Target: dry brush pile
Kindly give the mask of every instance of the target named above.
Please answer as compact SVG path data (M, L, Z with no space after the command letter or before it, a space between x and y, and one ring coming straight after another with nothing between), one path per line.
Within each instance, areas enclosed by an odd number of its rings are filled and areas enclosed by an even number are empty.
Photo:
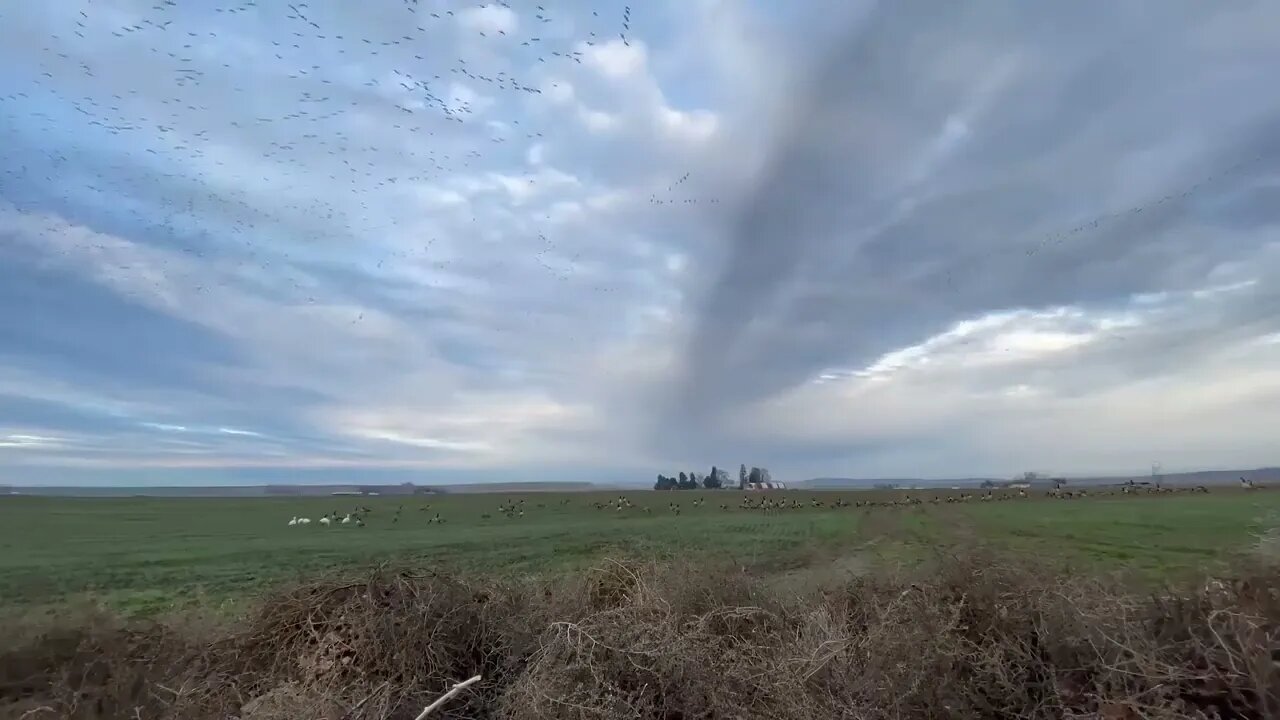
M1061 576L975 557L941 564L926 577L872 575L832 583L803 597L792 597L737 569L608 562L584 575L552 582L498 582L380 569L363 578L299 585L264 599L253 613L233 623L169 619L141 624L98 615L44 629L30 625L6 637L0 660L0 716L27 718L238 718L252 720L295 718L412 718L456 681L479 674L483 679L432 714L431 718L664 718L1100 718L1280 717L1280 574L1267 568L1186 591L1136 594L1103 581Z

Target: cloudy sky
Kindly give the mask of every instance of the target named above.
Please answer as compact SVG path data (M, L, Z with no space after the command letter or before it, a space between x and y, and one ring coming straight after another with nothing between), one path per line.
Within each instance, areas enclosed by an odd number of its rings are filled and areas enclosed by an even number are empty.
M0 482L127 484L337 480L646 480L658 472L744 463L770 466L776 477L1006 475L1028 469L1064 473L1280 464L1280 112L1273 71L1280 66L1280 5L1268 0L1039 3L904 0L842 3L697 0L469 4L460 1L70 0L0 5Z

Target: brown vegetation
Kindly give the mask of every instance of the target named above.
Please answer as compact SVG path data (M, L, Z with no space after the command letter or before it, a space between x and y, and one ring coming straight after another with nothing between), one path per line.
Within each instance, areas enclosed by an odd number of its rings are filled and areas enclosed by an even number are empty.
M243 718L412 718L454 683L477 674L484 677L430 717L559 718L1100 718L1280 717L1280 665L1276 663L1280 617L1280 574L1263 569L1194 589L1142 595L1106 581L1066 577L970 555L935 565L933 573L899 577L876 574L833 582L797 598L738 569L611 562L571 580L508 583L379 569L357 580L319 582L287 589L264 599L248 617L213 623L177 618L134 624L97 614L27 626L5 638L0 660L0 716L20 718Z

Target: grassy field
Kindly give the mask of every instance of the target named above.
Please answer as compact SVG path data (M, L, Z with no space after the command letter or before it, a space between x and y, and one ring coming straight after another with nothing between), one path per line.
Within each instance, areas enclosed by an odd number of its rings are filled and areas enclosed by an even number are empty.
M504 517L499 496L223 500L6 498L0 504L0 618L8 644L0 649L0 718L274 719L301 717L414 717L457 679L481 676L442 716L525 720L701 717L1062 718L1280 717L1280 674L1269 629L1280 625L1280 580L1272 553L1237 562L1280 526L1280 492L1221 489L1210 493L946 502L925 491L909 504L884 493L785 492L767 496L788 508L743 509L743 492L629 492L632 508L599 508L617 495L527 495L522 517ZM358 503L373 507L365 526L287 526L290 516L345 512ZM76 601L87 596L99 602L90 613Z
M380 562L405 563L498 574L539 573L579 567L605 557L700 553L732 558L748 566L784 570L820 563L856 564L912 560L933 547L979 542L1056 561L1108 570L1132 569L1158 577L1209 567L1252 545L1257 532L1280 524L1280 492L1219 490L1207 495L1122 496L1061 501L1036 497L1005 502L832 508L837 497L852 503L893 499L887 493L791 491L774 495L805 506L767 513L739 508L743 492L624 493L635 506L621 511L593 507L618 494L455 495L426 498L192 499L95 499L7 498L0 502L0 607L49 606L87 595L129 613L145 613L177 605L238 600L282 581L331 570ZM313 519L329 511L346 512L358 504L371 507L366 526L320 527ZM524 517L508 518L497 511L499 503L523 498ZM294 514L313 518L311 526L288 527ZM668 506L673 500L681 505L678 516ZM707 498L702 507L691 506L696 497ZM438 513L445 523L427 522Z

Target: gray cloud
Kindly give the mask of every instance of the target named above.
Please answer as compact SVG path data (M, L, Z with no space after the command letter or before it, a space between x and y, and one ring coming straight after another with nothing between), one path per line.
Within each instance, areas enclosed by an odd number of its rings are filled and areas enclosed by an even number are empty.
M782 390L833 364L859 365L888 350L920 340L967 316L1008 308L1124 299L1129 294L1190 285L1221 262L1256 251L1280 216L1264 201L1275 189L1264 182L1280 157L1280 101L1267 88L1269 67L1280 61L1280 43L1255 45L1249 58L1232 50L1229 34L1280 20L1274 4L1255 2L1228 7L1191 3L1021 5L916 1L876 4L821 58L786 101L790 120L731 226L723 271L699 304L680 389L680 412L714 412Z

